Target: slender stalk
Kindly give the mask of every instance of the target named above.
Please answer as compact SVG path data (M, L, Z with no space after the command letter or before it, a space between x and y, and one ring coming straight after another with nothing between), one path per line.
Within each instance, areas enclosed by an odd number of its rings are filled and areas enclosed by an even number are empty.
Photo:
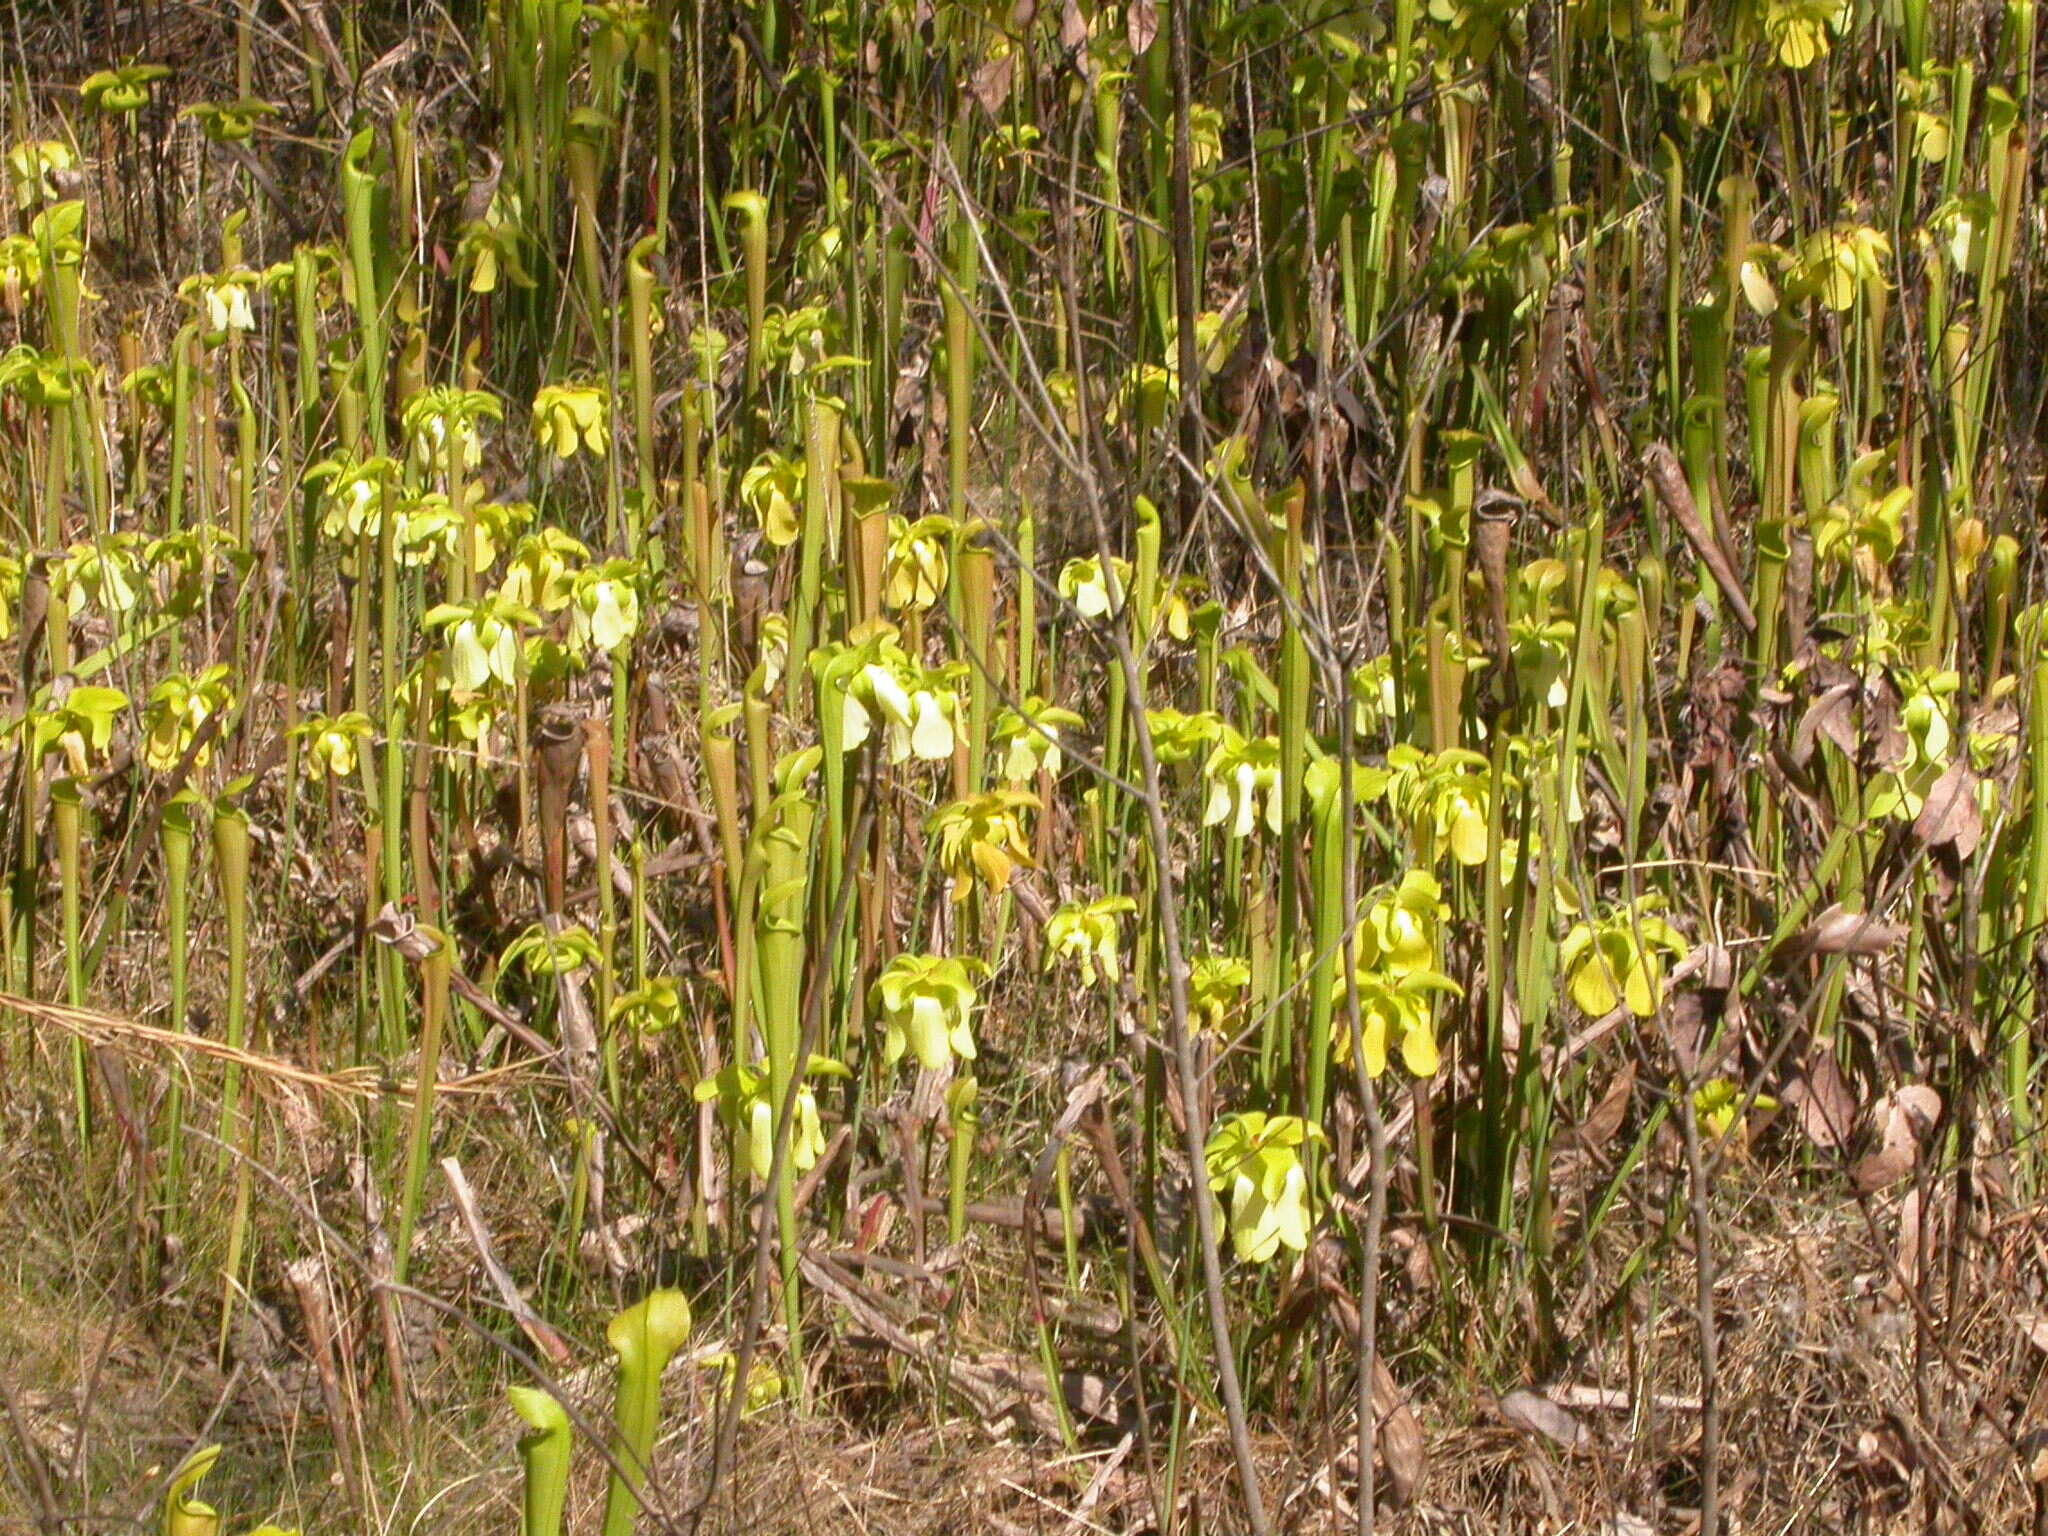
M225 921L227 956L225 1040L233 1052L246 1047L248 975L248 886L250 835L248 817L238 806L224 802L215 806L212 823L215 864ZM223 1268L223 1294L219 1339L219 1351L225 1359L244 1254L251 1194L250 1157L253 1153L253 1118L244 1111L240 1062L231 1056L225 1069L219 1142L238 1153L234 1201Z

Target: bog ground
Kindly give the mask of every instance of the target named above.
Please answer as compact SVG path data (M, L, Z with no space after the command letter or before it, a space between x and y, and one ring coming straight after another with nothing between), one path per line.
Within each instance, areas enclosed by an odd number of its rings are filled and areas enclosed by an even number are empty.
M2048 1531L2048 1288L2040 1052L2048 887L2048 312L2037 6L1922 1L890 0L13 1L0 32L0 1533L423 1533L1671 1533Z

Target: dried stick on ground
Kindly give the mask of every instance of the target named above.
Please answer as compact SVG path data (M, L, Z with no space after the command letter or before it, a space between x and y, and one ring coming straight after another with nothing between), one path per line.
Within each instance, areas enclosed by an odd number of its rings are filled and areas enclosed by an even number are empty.
M532 1308L498 1259L471 1188L458 1159L447 1156L440 1163L456 1206L488 1279L509 1312L535 1347L559 1367L573 1362L573 1353L565 1342Z
M369 1515L359 1471L362 1446L360 1422L342 1382L336 1350L333 1311L328 1295L329 1275L320 1257L309 1255L287 1263L284 1273L297 1301L335 1444L336 1464L352 1506L363 1519Z

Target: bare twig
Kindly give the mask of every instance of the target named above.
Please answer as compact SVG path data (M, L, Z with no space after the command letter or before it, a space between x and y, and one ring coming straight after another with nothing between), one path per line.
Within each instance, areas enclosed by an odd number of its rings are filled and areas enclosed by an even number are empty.
M360 1519L369 1517L359 1470L363 1449L360 1423L344 1390L336 1352L333 1313L328 1292L330 1278L322 1258L311 1255L287 1263L284 1273L297 1301L334 1440L336 1463L349 1499Z
M568 1366L575 1356L565 1341L534 1311L496 1255L473 1191L457 1158L442 1158L441 1166L457 1208L486 1275L508 1311L532 1343L557 1366Z

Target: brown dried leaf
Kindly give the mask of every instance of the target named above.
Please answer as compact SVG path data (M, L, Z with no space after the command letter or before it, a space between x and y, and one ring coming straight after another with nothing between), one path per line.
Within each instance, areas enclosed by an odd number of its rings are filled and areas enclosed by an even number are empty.
M1894 1183L1911 1171L1913 1160L1912 1149L1887 1146L1856 1161L1849 1169L1851 1183L1858 1193L1874 1193Z
M976 101L992 115L998 112L1010 96L1014 74L1015 54L1008 50L985 61L973 73L970 83L970 90Z
M1500 1416L1513 1427L1549 1440L1567 1450L1577 1450L1591 1441L1591 1433L1577 1417L1540 1394L1524 1389L1515 1389L1500 1398L1496 1408Z
M1665 1036L1680 1070L1688 1078L1698 1078L1702 1065L1701 1057L1707 1043L1710 1025L1700 994L1687 990L1671 1000L1665 1023Z
M1910 1443L1890 1422L1859 1432L1856 1443L1856 1461L1863 1474L1876 1480L1908 1482L1918 1461Z
M1907 1191L1899 1210L1895 1260L1897 1273L1892 1286L1908 1291L1917 1290L1921 1274L1922 1203L1920 1189L1914 1188Z
M1984 828L1977 795L1978 779L1960 753L1927 793L1921 811L1914 824L1914 834L1929 847L1949 846L1958 860L1967 860L1982 841Z
M1654 492L1669 516L1677 523L1716 582L1730 608L1747 633L1755 633L1758 623L1742 585L1726 554L1702 521L1677 457L1667 445L1654 441L1642 452L1642 465Z
M1939 1121L1943 1102L1938 1092L1924 1083L1897 1088L1874 1107L1873 1114L1880 1131L1880 1147L1851 1166L1850 1175L1853 1184L1860 1193L1872 1193L1893 1183L1910 1172L1914 1164L1920 1139Z
M2014 1320L2027 1340L2037 1350L2048 1355L2048 1314L2036 1309L2024 1309L2014 1314Z
M1600 1099L1577 1126L1566 1134L1572 1146L1587 1153L1598 1153L1612 1140L1623 1122L1631 1098L1636 1076L1635 1062L1629 1060L1615 1077Z
M1375 1356L1372 1388L1374 1412L1378 1422L1377 1446L1382 1469L1388 1485L1388 1500L1398 1508L1411 1503L1426 1466L1426 1448L1420 1423L1383 1359Z
M1156 0L1129 0L1126 10L1126 32L1128 44L1134 56L1142 56L1157 38L1159 22Z
M1813 555L1811 538L1804 528L1796 526L1788 532L1788 555L1782 588L1787 637L1795 656L1811 656L1815 650L1811 631L1813 572Z
M1088 23L1076 0L1065 0L1062 10L1059 34L1059 42L1062 49L1071 52L1084 48L1089 38Z
M1793 957L1840 954L1866 956L1875 955L1904 942L1908 931L1901 925L1880 922L1867 913L1845 911L1837 903L1826 909L1787 943L1784 950Z
M1824 735L1845 753L1853 756L1856 751L1854 712L1857 687L1855 683L1841 683L1826 689L1808 708L1795 729L1790 751L1793 762L1802 769L1811 761L1819 737Z
M1865 756L1871 764L1890 770L1903 768L1912 749L1912 743L1901 721L1899 711L1900 701L1897 690L1889 681L1882 681L1866 690L1864 697L1863 736L1871 745Z
M1970 715L1969 728L1971 734L2009 738L2016 742L2023 722L2017 709L2007 699L1994 702L1981 703Z
M1796 1110L1800 1130L1814 1146L1823 1150L1837 1150L1848 1142L1860 1115L1860 1107L1826 1043L1811 1047L1805 1069L1791 1080L1781 1097Z
M486 148L481 151L489 166L481 174L473 175L469 181L459 221L465 225L485 219L497 192L503 168L502 159Z
M2021 1438L2020 1450L2028 1479L2037 1485L2048 1483L2048 1430L2036 1428Z
M418 962L438 952L442 947L441 941L425 930L420 929L414 916L399 909L396 903L387 902L367 929L370 936L378 942L394 948L407 960Z
M1926 1084L1909 1084L1896 1089L1879 1103L1879 1111L1884 1117L1884 1138L1888 1143L1900 1136L1909 1136L1916 1141L1927 1134L1939 1122L1944 1103L1938 1090Z

